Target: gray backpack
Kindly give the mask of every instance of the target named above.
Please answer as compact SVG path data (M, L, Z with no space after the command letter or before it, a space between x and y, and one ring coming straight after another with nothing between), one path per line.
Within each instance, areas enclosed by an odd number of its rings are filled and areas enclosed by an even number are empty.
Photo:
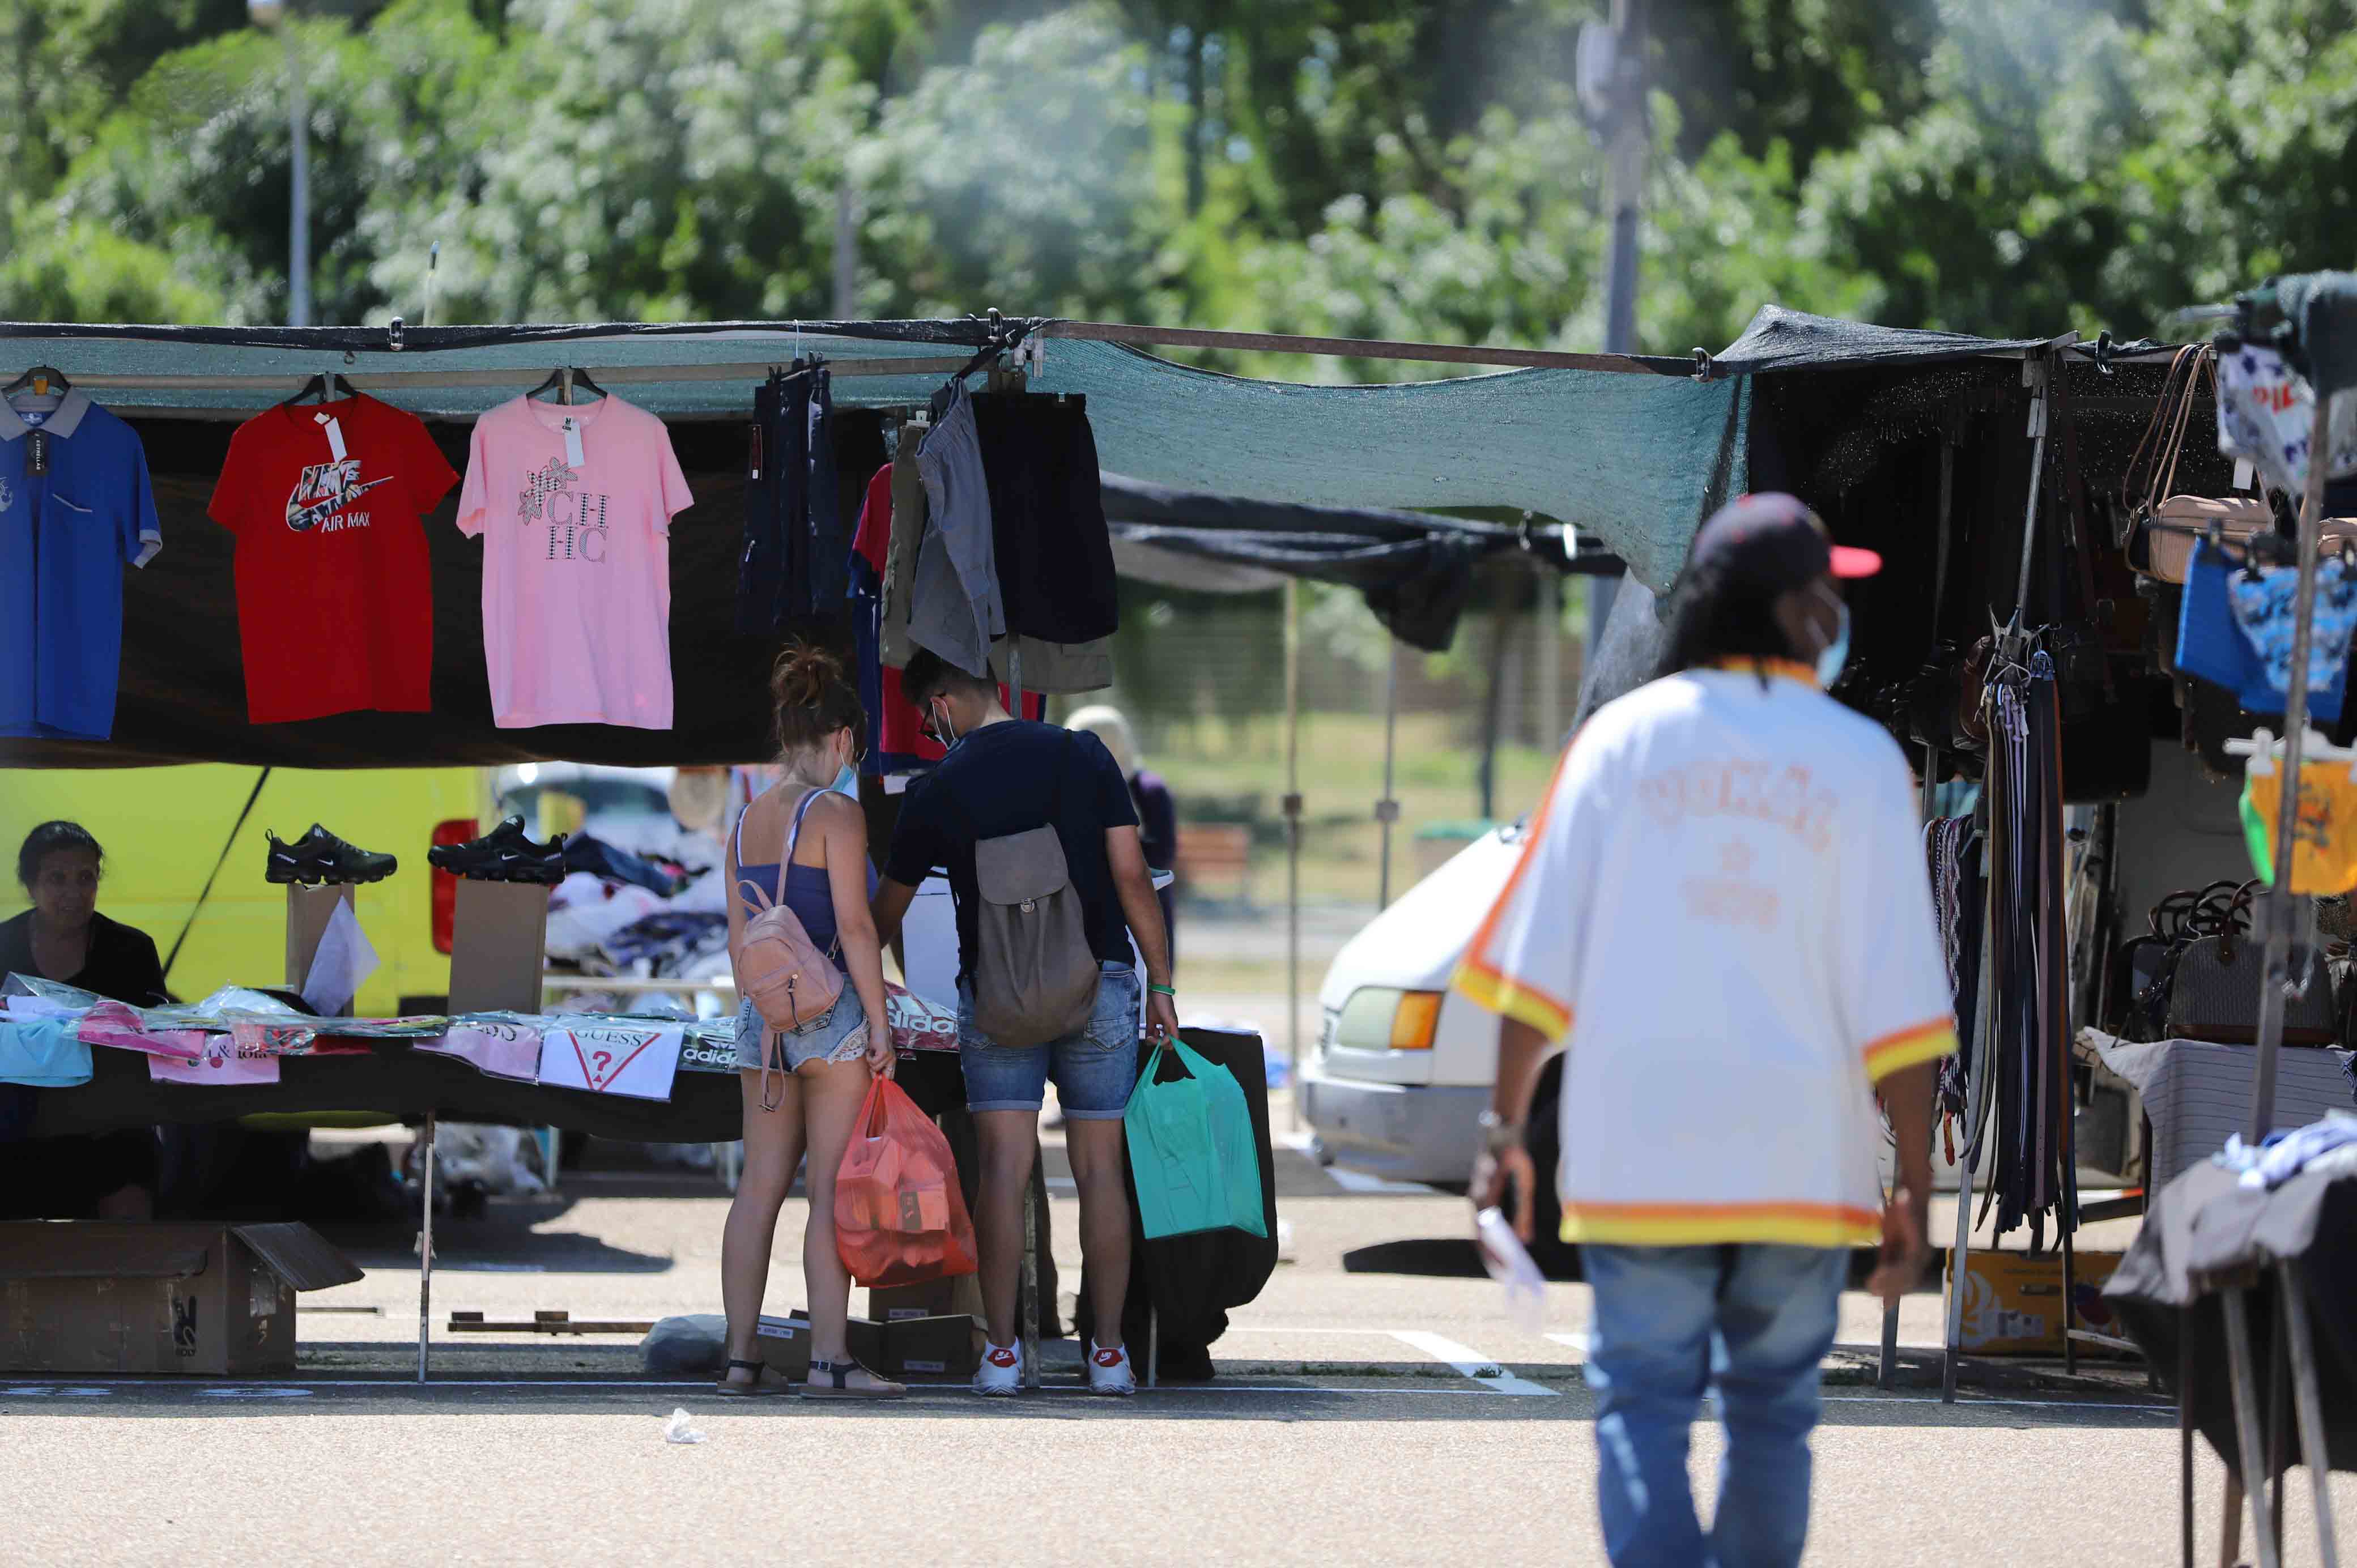
M1059 763L1047 825L975 843L977 951L973 970L975 1027L1001 1046L1028 1048L1083 1033L1091 1021L1101 973L1090 941L1082 902L1072 883L1059 831L1063 778L1073 759L1073 746L1069 741Z

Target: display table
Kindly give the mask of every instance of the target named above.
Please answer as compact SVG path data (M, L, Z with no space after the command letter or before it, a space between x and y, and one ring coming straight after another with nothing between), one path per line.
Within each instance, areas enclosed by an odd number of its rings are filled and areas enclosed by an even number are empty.
M2106 1283L2104 1294L2163 1380L2175 1386L2185 1447L2179 1461L2184 1555L2190 1561L2192 1544L2190 1435L2198 1429L2229 1469L2228 1541L2239 1535L2240 1497L2264 1477L2278 1487L2277 1508L2258 1509L2263 1558L2273 1536L2267 1515L2279 1514L2281 1476L2290 1466L2308 1463L2316 1492L2319 1529L2330 1541L2331 1503L2322 1473L2357 1469L2357 1177L2304 1171L2272 1190L2242 1187L2237 1173L2207 1162L2197 1164L2159 1191L2142 1232Z
M2179 1039L2144 1043L2125 1042L2092 1028L2081 1030L2077 1042L2082 1056L2092 1056L2137 1090L2153 1131L2147 1186L2155 1190L2222 1150L2229 1136L2242 1132L2249 1112L2255 1066L2255 1047ZM2357 1091L2344 1068L2352 1053L2327 1047L2282 1049L2272 1127L2289 1129L2314 1122L2330 1111L2357 1109Z

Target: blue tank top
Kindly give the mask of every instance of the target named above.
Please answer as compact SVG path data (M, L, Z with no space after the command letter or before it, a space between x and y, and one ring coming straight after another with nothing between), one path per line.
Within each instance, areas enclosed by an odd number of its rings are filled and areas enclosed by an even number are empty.
M794 912L813 943L829 955L847 974L847 963L838 945L839 931L832 891L831 875L826 868L791 864L804 816L823 790L812 790L797 808L781 863L753 865L741 861L741 814L734 835L739 855L737 897L748 920L759 912L759 905L750 897L745 884L749 882ZM779 875L781 864L785 873L781 888Z

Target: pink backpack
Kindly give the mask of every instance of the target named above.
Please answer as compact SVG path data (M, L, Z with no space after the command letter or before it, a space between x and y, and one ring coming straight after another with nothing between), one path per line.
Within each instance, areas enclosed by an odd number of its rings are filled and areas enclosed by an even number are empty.
M783 902L783 888L805 815L823 790L812 790L798 806L779 866L775 899L751 880L739 877L738 888L749 891L757 911L743 926L731 958L739 997L751 1003L764 1026L763 1058L766 1085L771 1036L778 1036L823 1016L840 999L845 977L832 957L817 949L799 917ZM734 833L732 851L741 870L741 813ZM764 1090L764 1110L775 1110Z

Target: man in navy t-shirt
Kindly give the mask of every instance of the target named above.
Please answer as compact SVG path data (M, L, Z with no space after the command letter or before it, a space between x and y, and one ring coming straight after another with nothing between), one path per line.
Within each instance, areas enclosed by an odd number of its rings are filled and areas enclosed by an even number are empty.
M999 703L997 687L920 650L908 666L902 689L924 714L928 735L949 748L944 761L907 792L874 909L879 933L888 942L898 930L916 888L935 869L946 872L956 905L961 950L959 989L962 1061L984 1160L976 1224L988 1342L974 1387L987 1395L1017 1392L1023 1371L1015 1319L1028 1194L1046 1083L1056 1081L1082 1211L1082 1242L1097 1331L1120 1328L1132 1243L1122 1163L1125 1108L1136 1077L1141 992L1131 947L1145 962L1143 1014L1157 1038L1177 1033L1166 932L1125 779L1095 736L1013 718ZM1095 1006L1085 1031L1028 1049L1001 1046L975 1028L972 974L977 952L975 843L1049 825L1052 817L1101 972ZM1089 1385L1099 1393L1129 1394L1136 1386L1125 1346L1088 1346Z

